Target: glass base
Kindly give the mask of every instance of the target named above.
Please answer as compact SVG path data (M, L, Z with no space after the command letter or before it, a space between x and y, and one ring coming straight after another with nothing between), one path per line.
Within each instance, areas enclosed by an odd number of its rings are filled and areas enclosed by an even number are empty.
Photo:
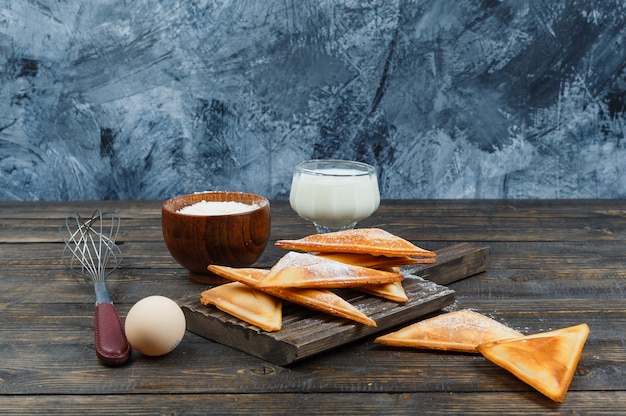
M322 234L341 231L350 230L354 229L357 223L356 221L346 225L338 228L334 228L318 224L314 222L315 227L318 234Z

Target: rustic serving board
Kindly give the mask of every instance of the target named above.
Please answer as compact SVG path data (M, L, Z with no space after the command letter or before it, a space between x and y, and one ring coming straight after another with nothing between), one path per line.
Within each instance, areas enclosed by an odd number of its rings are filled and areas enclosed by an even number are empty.
M403 285L410 301L404 305L348 290L337 292L364 313L376 321L378 327L371 327L288 303L283 302L283 325L280 331L269 333L229 315L213 307L200 304L200 294L182 299L179 303L186 317L188 330L206 338L240 350L278 365L286 365L354 341L372 334L382 332L403 324L407 324L453 303L455 298L455 292L444 285L484 271L489 267L489 249L464 243L437 251L437 264L406 267L402 270L405 277Z

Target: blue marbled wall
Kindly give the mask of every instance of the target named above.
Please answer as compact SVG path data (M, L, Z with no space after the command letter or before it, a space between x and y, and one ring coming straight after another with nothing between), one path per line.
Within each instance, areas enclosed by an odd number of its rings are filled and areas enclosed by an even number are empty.
M156 1L152 0L0 0L0 200L161 199L187 192L222 189L256 192L272 198L287 198L293 164L308 158L342 158L366 161L378 166L382 198L626 198L626 6L624 0L551 1L537 0L367 0L249 0Z

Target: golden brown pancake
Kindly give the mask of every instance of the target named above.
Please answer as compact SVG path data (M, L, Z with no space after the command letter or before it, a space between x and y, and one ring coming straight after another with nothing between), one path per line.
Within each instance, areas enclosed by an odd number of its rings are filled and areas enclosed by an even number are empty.
M275 297L239 282L233 282L220 285L205 291L201 293L201 303L205 305L211 304L223 311L242 320L258 327L268 332L279 331L282 326L282 301Z
M376 338L375 342L392 346L464 352L469 353L477 353L477 346L492 341L523 336L522 334L486 316L468 309L464 309L439 315L405 327L397 331Z
M436 259L432 257L428 258L416 258L407 256L397 257L391 257L380 255L376 255L357 253L316 253L317 256L348 264L379 269L409 265L420 264L431 264L436 262Z
M436 253L418 247L408 241L379 228L363 228L322 234L315 234L296 240L278 240L274 245L289 250L297 250L307 252L346 253L353 253L368 254L376 256L381 256L401 257L405 256L416 257L436 257Z
M369 326L376 326L376 322L364 314L351 304L330 290L318 289L266 288L258 286L259 282L269 273L269 270L250 268L235 268L213 265L208 267L210 271L223 277L231 280L235 280L249 285L274 296L303 306L311 309L327 313L332 315L362 323Z
M405 303L409 300L404 289L401 282L391 282L393 283L381 284L377 284L360 286L355 288L358 291L389 300L400 303Z
M478 346L478 350L488 359L511 373L549 398L557 402L563 402L581 356L582 350L589 333L589 328L585 323L575 326L513 339L497 341Z
M364 267L350 265L326 259L310 254L290 251L275 264L266 277L261 280L258 285L259 288L275 287L308 288L334 288L353 287L374 284L384 284L404 280L401 274Z

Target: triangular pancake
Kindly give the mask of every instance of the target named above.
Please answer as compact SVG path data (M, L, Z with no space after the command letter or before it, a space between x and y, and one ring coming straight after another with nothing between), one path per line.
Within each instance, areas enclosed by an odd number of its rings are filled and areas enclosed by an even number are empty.
M362 228L321 234L315 234L296 240L278 240L275 245L284 249L310 252L349 253L356 253L397 257L407 256L416 257L436 257L436 253L418 247L408 241L381 229L375 228Z
M382 344L394 346L472 353L477 353L478 345L497 340L520 337L522 334L486 316L468 309L464 309L439 315L405 327L397 331L376 338L375 342Z
M215 306L219 309L244 321L256 326L268 332L272 332L280 330L282 326L282 301L277 298L239 282L233 282L220 285L205 291L201 293L201 303L205 305L211 304Z
M400 274L363 267L350 265L326 259L310 254L290 251L273 266L268 275L259 282L258 288L274 287L311 288L335 288L352 287L373 284L380 284L403 280L403 276Z
M379 269L384 268L401 266L419 264L431 264L436 262L436 258L416 258L407 256L397 257L390 257L386 256L357 253L316 253L317 256L344 263L358 266L375 268Z
M279 298L301 305L310 309L321 311L332 315L362 323L369 326L376 326L376 322L364 314L351 304L330 290L314 289L270 288L263 288L258 286L259 282L269 273L269 270L250 268L233 268L226 266L210 265L208 270L225 278L238 281L249 285Z
M402 282L400 281L384 284L378 284L366 285L354 288L356 290L370 295L400 303L405 303L409 300L404 289ZM400 266L387 266L378 269L395 273L400 273ZM424 260L430 260L429 258Z
M378 297L401 303L405 303L409 300L404 289L401 282L393 282L386 284L366 285L354 288L358 291L372 295Z
M581 356L582 350L589 333L589 328L585 323L575 326L509 340L503 340L481 345L477 348L487 359L505 369L549 398L557 402L562 402L567 392Z

